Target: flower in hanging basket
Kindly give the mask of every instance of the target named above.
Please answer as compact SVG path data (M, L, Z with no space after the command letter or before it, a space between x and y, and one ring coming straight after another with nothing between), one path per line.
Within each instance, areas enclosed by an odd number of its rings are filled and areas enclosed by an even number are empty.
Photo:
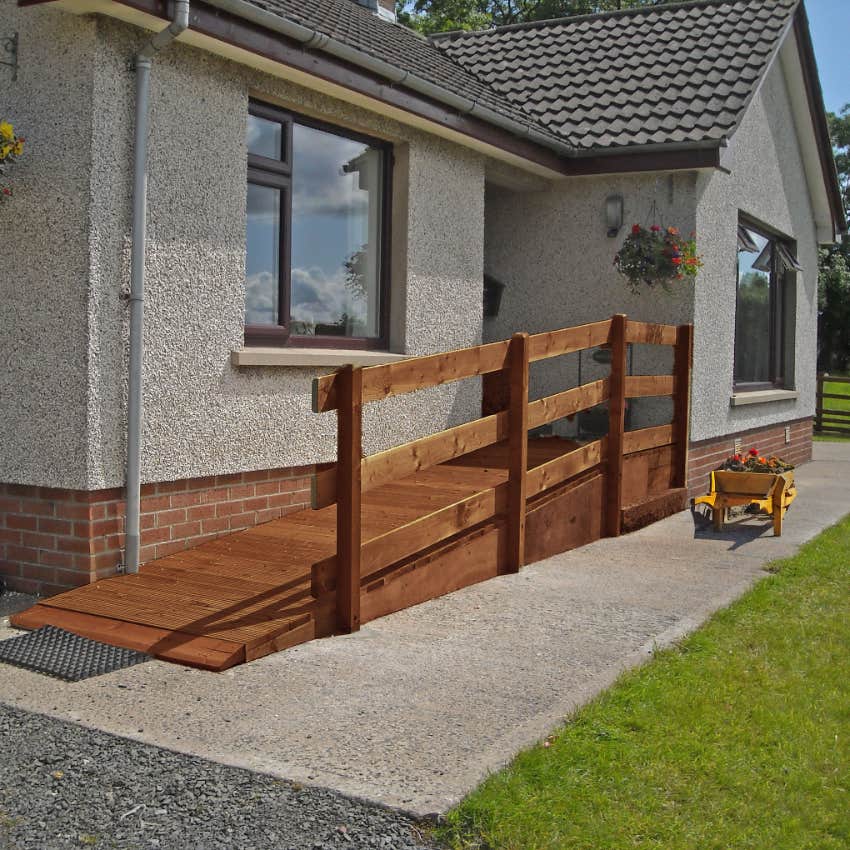
M0 120L0 178L4 177L9 167L23 154L25 139L16 135L13 125L8 121ZM12 192L11 188L5 184L5 180L0 179L0 202L11 196Z
M659 285L669 292L675 282L695 278L699 269L703 264L700 257L696 252L696 241L694 235L687 239L682 238L678 229L674 227L663 228L654 223L648 229L636 223L613 261L617 269L626 279L633 292L640 292L644 286L652 287Z

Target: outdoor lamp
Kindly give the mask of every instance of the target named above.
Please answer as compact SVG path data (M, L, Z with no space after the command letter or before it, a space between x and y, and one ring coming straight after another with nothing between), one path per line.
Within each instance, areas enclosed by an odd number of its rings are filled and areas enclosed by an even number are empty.
M607 228L607 236L612 238L617 236L622 226L623 220L623 198L621 194L607 196L605 203L605 216Z

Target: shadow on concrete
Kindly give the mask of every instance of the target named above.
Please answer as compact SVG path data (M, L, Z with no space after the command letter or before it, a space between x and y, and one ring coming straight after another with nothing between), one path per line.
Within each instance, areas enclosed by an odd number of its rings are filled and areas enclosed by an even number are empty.
M733 551L764 536L772 536L772 522L770 517L757 517L745 515L727 520L722 531L718 532L713 530L711 512L706 506L699 506L691 509L694 526L694 539L720 540L730 542L729 550Z

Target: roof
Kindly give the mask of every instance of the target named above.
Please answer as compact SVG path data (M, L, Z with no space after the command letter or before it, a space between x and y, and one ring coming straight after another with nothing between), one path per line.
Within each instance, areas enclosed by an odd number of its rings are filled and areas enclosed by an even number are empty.
M316 31L399 69L418 76L440 87L476 102L528 128L556 139L557 135L541 128L536 120L516 104L485 82L426 39L403 25L380 18L368 9L350 0L247 0L251 5Z
M696 2L509 26L480 32L446 34L433 40L448 56L540 124L582 152L642 146L719 142L733 133L792 19L799 0L703 0Z

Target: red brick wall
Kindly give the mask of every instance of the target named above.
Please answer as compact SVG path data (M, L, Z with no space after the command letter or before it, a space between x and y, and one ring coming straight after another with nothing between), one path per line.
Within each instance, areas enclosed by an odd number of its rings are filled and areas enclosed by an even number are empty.
M122 489L79 491L0 483L0 571L11 590L48 595L114 574L123 560L125 502ZM252 472L143 485L141 505L141 559L144 563L199 544L219 536L256 525L309 506L312 467L302 467Z
M810 461L812 456L812 420L808 418L791 422L732 434L699 442L691 443L688 460L688 479L689 497L708 493L709 473L718 468L727 457L734 453L734 445L736 438L741 438L744 453L754 446L763 455L776 455L796 465ZM790 444L785 441L785 426L790 426L791 436Z

